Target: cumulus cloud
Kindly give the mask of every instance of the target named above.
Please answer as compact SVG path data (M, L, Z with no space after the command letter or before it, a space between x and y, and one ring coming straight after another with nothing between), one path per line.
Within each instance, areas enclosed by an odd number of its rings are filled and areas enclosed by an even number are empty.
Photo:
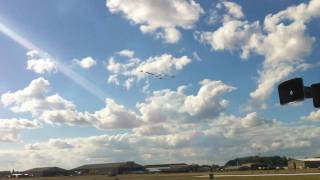
M259 30L260 32L260 26L258 22L253 23L249 24L247 21L231 20L233 21L228 21L224 22L222 26L215 31L211 32L201 32L197 38L202 42L205 43L210 44L213 50L232 50L230 51L242 50L242 54L240 55L244 58L247 58L249 54L248 53L247 47L243 45L250 43L248 42L254 41L256 37L253 35L260 35Z
M120 82L118 78L118 75L114 74L112 75L110 75L107 80L108 83L110 84L114 84L118 86L120 85Z
M18 142L20 138L19 137L19 132L18 134L17 130L0 130L0 136L1 134L0 141L1 142L5 142L7 143L12 142L10 143L14 142Z
M88 69L96 65L97 64L96 60L95 60L91 57L86 57L80 60L76 59L73 60L73 62L79 66L84 69Z
M49 91L50 85L49 81L41 77L31 81L29 85L23 89L15 92L8 92L1 95L1 101L4 106L10 108L10 110L17 113L29 112L34 116L41 113L46 110L69 109L73 109L76 107L71 102L64 99L59 95L55 94L50 96L46 96L46 93Z
M128 90L137 82L148 77L148 75L143 72L148 72L156 74L161 74L172 75L183 69L187 64L191 63L191 59L187 56L175 57L170 54L163 54L159 56L151 56L145 60L141 60L137 58L130 58L126 60L123 64L121 61L115 59L115 57L110 57L106 65L106 67L110 74L108 78L108 82L117 85L121 84Z
M217 1L217 3L214 2L213 4L213 8L209 9L208 13L206 13L207 15L206 20L207 24L212 25L222 22L226 22L232 20L237 20L242 19L244 18L244 14L242 10L242 7L236 3L229 1Z
M229 138L237 138L238 135L247 131L255 131L255 129L258 129L258 132L260 128L269 128L267 127L274 125L278 125L273 121L269 121L259 117L256 112L251 112L253 113L249 113L243 117L238 117L233 115L229 115L223 114L217 117L218 118L209 125L214 129L219 131L224 137ZM221 128L220 130L218 129Z
M255 47L258 53L263 54L266 59L264 60L262 69L259 73L260 77L258 81L258 88L249 95L254 99L260 101L265 100L272 92L273 87L279 82L284 79L290 74L299 70L304 70L305 63L303 58L310 53L314 39L306 34L305 33L306 26L299 22L294 22L287 26L280 24L278 25L276 30L270 33L264 37L263 41L261 45ZM272 76L275 72L278 76Z
M33 121L26 119L19 119L14 118L10 119L0 119L0 142L16 142L20 141L20 131L24 129L34 129L39 128L42 126L37 121Z
M254 154L258 151L265 153L283 154L293 151L296 155L317 154L320 146L318 139L320 132L320 128L316 126L297 125L282 123L277 120L270 120L260 117L255 111L242 116L236 116L225 112L229 102L223 96L236 88L219 81L205 79L199 82L199 89L193 94L186 94L186 86L179 86L176 91L167 89L153 92L142 102L137 104L138 113L128 109L111 99L106 99L106 107L94 112L79 112L73 103L64 99L57 94L49 95L50 83L41 77L30 83L25 89L6 93L1 96L1 103L17 112L29 112L38 119L49 124L90 125L102 129L127 128L133 131L111 135L104 135L87 137L50 139L45 141L26 144L24 150L0 150L0 159L10 158L12 164L1 163L1 167L29 168L31 166L60 166L69 168L88 163L93 163L134 160L141 163L160 163L183 161L189 163L205 163L209 160L214 162L223 163L227 160L235 157ZM12 121L6 120L0 123L0 129L15 127L17 128L6 134L0 130L2 141L10 141L18 139L19 135L18 130L36 128L40 125L36 122L21 119ZM42 105L33 105L34 101ZM26 108L25 102L32 108Z
M141 32L146 33L156 34L156 36L162 38L168 43L174 43L178 42L181 38L181 33L177 28L186 29L191 29L198 20L199 18L204 12L200 5L193 0L189 1L185 0L174 1L168 0L139 0L135 1L125 0L107 0L106 5L111 13L120 13L127 19L134 24L140 25Z
M171 74L177 71L182 70L185 66L191 62L191 59L186 56L182 56L177 58L172 56L171 54L164 54L160 56L158 56L150 57L144 61L140 63L138 67L137 68L138 72L140 70L152 72L163 73L167 74ZM140 77L144 76L143 75L140 74Z
M217 7L218 9L225 8L225 9L227 12L224 16L224 21L227 21L231 19L240 19L244 17L244 14L242 10L242 7L236 3L228 1L223 1L219 3L218 2Z
M133 58L135 54L135 52L131 50L127 49L124 49L116 53L119 54L121 56L128 57L129 58Z
M41 56L39 52L35 50L27 52L27 69L39 74L55 72L57 71L57 63L53 60L48 57L45 57Z
M30 84L24 89L13 92L8 92L1 95L1 101L4 106L14 112L19 113L31 113L32 116L49 124L54 125L68 124L69 125L91 125L100 129L117 128L126 128L138 126L140 120L136 114L132 111L126 110L123 105L119 105L110 99L106 99L106 107L93 113L87 112L79 112L76 107L72 102L65 99L58 94L48 95L48 92L50 88L50 82L43 78L39 78L30 82Z
M168 89L153 92L152 96L147 97L144 102L136 104L139 110L142 115L142 119L146 122L155 122L155 123L171 121L176 121L174 120L189 122L203 121L204 119L211 118L218 115L225 110L228 104L227 100L222 98L223 94L233 91L235 88L231 86L227 85L220 81L214 81L206 79L200 82L200 86L201 86L196 95L186 95L184 91L186 87L182 86L178 87L177 91L173 91Z
M294 124L282 123L276 119L271 120L261 117L255 112L239 116L228 114L226 110L230 102L224 96L236 88L221 81L205 79L199 82L199 88L193 93L186 93L187 86L179 86L176 90L166 89L148 93L146 99L137 104L137 112L117 103L111 99L106 99L106 106L94 112L79 111L74 103L65 99L58 94L52 93L49 81L43 78L39 78L30 82L28 86L20 90L10 91L1 95L1 104L15 113L30 113L32 117L46 123L54 125L68 124L73 126L78 125L88 125L101 129L125 128L132 130L112 135L106 135L72 138L59 138L26 144L24 149L0 150L0 159L9 160L0 163L1 169L21 168L23 170L32 166L61 166L67 168L72 168L82 164L134 160L140 163L166 163L182 161L188 163L203 163L212 162L223 163L229 159L241 156L254 154L258 151L268 154L274 154L287 155L291 152L298 156L305 156L319 154L320 144L318 138L320 134L320 128L314 125ZM260 78L257 90L252 93L252 98L263 101L268 95L263 89L269 90L282 78L293 72L304 69L308 66L302 58L308 54L314 39L307 35L305 24L318 15L319 3L313 0L309 3L291 7L279 13L266 17L264 24L244 20L244 16L240 5L227 1L220 1L216 7L226 11L221 27L213 32L200 32L198 37L200 41L210 44L213 50L223 50L240 51L241 57L245 59L249 57L252 52L265 56L262 68L259 72ZM124 50L116 53L120 56L128 58L126 63L122 63L113 57L109 59L106 65L110 75L107 81L130 88L136 82L147 78L140 70L172 74L183 69L191 61L187 56L177 57L167 54L150 57L145 60L136 59L134 52L129 50ZM179 28L189 29L180 24L162 25L173 18L160 19L163 14L168 15L164 10L159 18L160 25L148 19L132 18L133 10L146 7L157 1L149 1L136 8L136 3L142 2L116 1L108 0L107 5L111 12L122 12L126 18L139 25L144 32L159 33L158 36L172 42L177 41L180 37ZM40 127L39 122L22 119L0 119L0 142L19 141L19 132L24 129L34 129ZM304 117L310 120L317 121L320 116L317 110ZM197 4L194 1L167 1L169 7L175 3ZM276 74L281 78L268 76ZM163 7L155 5L156 9ZM289 50L294 51L288 54Z
M21 107L26 107L22 103L27 103L34 109L25 109L16 112L30 112L39 119L48 123L59 124L81 125L85 123L101 129L120 128L134 128L126 134L108 135L62 139L51 139L47 141L26 144L24 150L7 152L4 150L0 151L0 158L9 157L14 160L14 167L27 168L31 166L42 166L46 165L61 166L68 168L87 163L92 163L133 160L144 163L156 162L165 163L169 156L170 162L183 161L190 163L207 161L210 156L216 162L223 162L235 156L254 154L258 149L264 152L277 153L300 150L314 153L320 144L315 142L320 132L319 127L309 126L294 126L281 123L275 120L268 120L260 117L254 112L246 114L242 117L226 114L225 110L228 104L227 100L223 98L224 93L232 92L235 88L220 81L204 80L199 83L199 90L192 96L185 93L186 86L179 86L176 91L168 90L154 91L144 102L137 104L140 114L135 113L116 103L111 99L106 99L106 107L93 113L85 112L78 112L72 103L63 99L58 95L47 95L50 84L47 80L40 78L33 81L24 89L14 92L9 92L1 96L1 102L6 106L17 110ZM0 122L0 127L15 127L21 129L35 128L39 125L23 120L14 120ZM18 133L8 133L1 137L3 142L19 138ZM41 106L35 106L28 102L40 102ZM1 167L9 167L7 163L2 163ZM212 157L212 153L217 155Z
M257 113L253 112L248 114L243 117L239 117L232 115L222 115L210 124L211 128L204 131L210 134L219 134L225 143L232 142L237 147L221 148L227 152L225 153L230 153L234 154L236 152L233 152L236 148L238 153L250 154L254 154L260 151L264 153L277 154L288 154L288 152L296 152L296 155L301 155L298 153L300 149L304 156L309 153L316 153L319 146L319 144L314 142L316 137L319 132L319 128L315 126L296 125L288 124L275 120L267 120L258 116ZM240 144L242 145L240 149Z
M98 163L133 160L142 163L162 163L182 161L188 163L207 163L207 161L213 161L221 164L232 158L253 154L258 152L280 154L280 155L292 152L297 156L319 153L320 144L318 140L320 132L320 128L316 126L303 126L305 125L293 126L290 124L281 123L276 120L269 120L259 117L257 113L253 112L242 116L238 116L223 114L213 118L210 123L200 123L191 125L187 125L182 123L176 124L169 122L164 124L150 125L150 127L138 128L132 132L113 135L104 135L73 138L66 138L50 139L45 141L26 144L23 150L15 151L13 150L8 152L4 150L0 150L0 158L9 157L14 160L14 164L16 168L28 168L31 166L61 166L66 168L70 168L89 163ZM1 163L1 167L7 167L6 163ZM153 127L155 132L151 132Z
M194 51L192 54L193 58L194 59L198 61L202 61L201 57L199 56L197 52Z
M303 120L307 120L316 122L320 121L320 110L316 110L318 111L313 111L309 113L310 114L306 116L302 116L301 119Z
M133 130L135 134L137 134L141 136L146 136L161 135L165 135L170 134L171 123L170 125L164 124L153 124L151 125L143 126L136 128Z
M217 7L226 11L222 22L222 26L216 30L211 32L197 32L196 37L199 41L206 44L210 44L213 50L221 50L240 51L242 59L247 59L251 53L255 53L265 57L262 65L262 69L258 71L259 76L257 89L250 93L250 97L257 106L258 103L261 107L265 107L264 101L268 98L273 91L275 85L296 71L306 70L310 65L305 62L304 57L310 53L314 40L315 39L306 33L307 28L306 25L311 19L319 16L319 2L313 0L306 4L303 3L299 5L290 7L275 14L270 14L265 17L263 26L258 21L252 22L244 21L244 16L239 5L225 5L232 2L223 1Z
M39 128L40 126L40 125L37 121L33 121L25 119L19 119L14 118L10 119L0 119L0 129L18 129L16 130L25 129L32 129Z
M94 113L95 118L98 120L98 127L102 129L107 129L117 127L126 128L130 128L135 127L140 125L140 121L138 116L135 112L127 110L123 105L120 105L116 103L111 99L107 99L106 102L106 107Z
M50 139L47 141L34 143L25 145L25 149L19 152L19 154L14 157L16 166L14 167L21 168L30 168L30 166L55 166L59 163L62 167L69 168L73 168L77 166L83 165L85 163L102 163L114 161L116 159L120 161L127 161L134 157L138 157L139 155L133 147L134 142L130 142L134 140L134 138L132 135L124 134L120 134L116 135L105 135L85 137L61 139ZM0 151L0 158L2 154Z
M142 102L137 104L139 113L128 109L122 105L117 104L113 99L106 99L106 107L94 112L78 111L76 107L72 102L65 99L58 94L53 94L49 92L50 82L43 78L39 78L30 82L28 86L23 89L12 92L8 92L1 95L1 103L7 108L16 113L29 113L34 117L48 124L55 125L60 125L65 124L73 126L86 126L90 125L100 129L108 129L123 128L128 129L137 127L145 123L155 122L156 123L165 122L170 120L196 123L213 117L218 115L226 109L229 102L221 97L226 93L233 91L235 88L226 84L221 81L214 81L206 79L201 81L199 91L194 95L188 95L184 92L186 87L182 86L178 87L177 91L173 91L168 89L156 91Z

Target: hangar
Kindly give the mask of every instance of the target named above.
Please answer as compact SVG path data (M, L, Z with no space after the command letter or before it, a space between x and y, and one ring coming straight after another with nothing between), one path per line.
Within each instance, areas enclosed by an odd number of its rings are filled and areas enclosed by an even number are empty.
M3 177L9 176L11 173L10 171L0 171L0 178Z
M145 170L145 168L143 166L131 161L128 162L111 163L97 164L91 164L85 165L72 169L73 174L82 175L115 175L120 174L137 173L144 172Z
M319 168L320 166L320 158L307 158L305 159L292 159L288 161L288 169L298 169L315 168Z
M35 168L24 171L23 173L28 174L30 176L42 177L59 176L64 176L68 174L68 171L64 169L57 167L41 167L39 168Z
M192 165L190 165L183 163L177 163L175 164L160 164L146 165L144 166L148 172L152 173L156 173L160 172L169 173L186 172L190 172L194 169Z

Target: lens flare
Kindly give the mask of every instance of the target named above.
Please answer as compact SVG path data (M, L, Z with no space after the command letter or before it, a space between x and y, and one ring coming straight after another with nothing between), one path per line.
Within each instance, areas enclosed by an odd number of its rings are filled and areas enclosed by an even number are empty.
M71 69L67 66L63 64L63 63L52 56L47 52L41 49L34 44L32 42L18 34L18 33L11 28L1 22L0 23L0 32L1 32L8 37L20 45L29 50L34 50L38 51L40 55L44 57L48 57L54 61L55 61L58 66L58 70L63 74L79 85L84 89L101 100L104 101L106 97L105 93L88 80Z

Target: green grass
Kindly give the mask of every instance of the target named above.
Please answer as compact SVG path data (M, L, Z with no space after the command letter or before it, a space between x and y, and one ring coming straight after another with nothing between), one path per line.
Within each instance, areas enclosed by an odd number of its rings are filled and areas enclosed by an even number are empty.
M119 175L118 178L120 180L205 180L210 178L201 178L196 176L204 176L202 175L208 176L208 173L179 173L175 174L152 174L130 175ZM258 177L217 177L214 179L225 180L320 180L320 175L316 175L314 176L280 176ZM28 180L115 180L115 177L101 176L78 176L76 177L49 177L51 178L46 177L28 178ZM314 172L320 172L319 170L308 170L294 171L282 170L280 171L240 171L234 172L214 173L217 174L259 174L264 173L262 174L271 173L291 173Z
M289 176L283 177L279 176L277 177L238 177L236 178L232 177L224 178L220 177L222 178L218 178L216 179L225 180L319 180L320 178L320 176L293 176L287 177Z
M214 179L225 180L319 180L320 176L293 176L287 177L279 176L277 177L222 177L216 178ZM145 176L125 177L121 177L120 175L119 180L205 180L210 178L201 178L189 176ZM86 176L82 177L71 177L63 178L59 177L51 178L28 178L28 180L79 180L115 180L115 178L114 177L96 176Z

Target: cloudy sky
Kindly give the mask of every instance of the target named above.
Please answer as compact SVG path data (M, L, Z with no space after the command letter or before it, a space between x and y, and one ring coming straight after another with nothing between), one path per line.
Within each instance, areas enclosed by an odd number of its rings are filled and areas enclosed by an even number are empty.
M4 170L18 169L22 170L38 166L59 166L65 168L72 168L83 164L132 160L142 164L176 162L222 164L232 158L251 155L283 155L293 157L320 156L320 111L314 108L311 100L283 107L278 104L277 86L280 82L295 77L303 77L306 86L319 81L320 50L320 0L301 1L267 0L263 1L245 0L229 1L195 0L99 0L95 1L83 0L22 1L14 0L8 1L0 0L0 168ZM162 74L162 79L144 73Z

